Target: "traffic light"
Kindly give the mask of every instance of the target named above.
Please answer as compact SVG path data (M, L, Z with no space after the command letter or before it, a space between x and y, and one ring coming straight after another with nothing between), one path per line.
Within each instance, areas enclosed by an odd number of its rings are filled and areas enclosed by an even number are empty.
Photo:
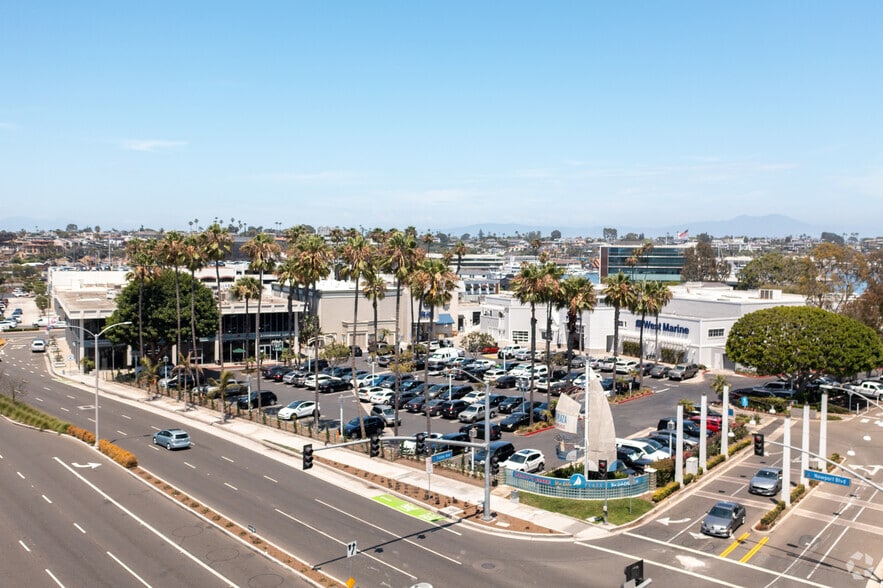
M599 460L598 463L598 471L599 475L606 476L607 472L607 460Z
M498 482L497 477L499 473L500 468L499 463L499 459L497 455L493 455L491 458L491 471L492 479L491 481L492 485L496 486Z
M370 439L370 457L374 458L380 456L380 438L377 436L372 436Z
M416 455L421 455L425 453L426 449L425 439L427 439L423 433L419 433L415 435L416 450L415 448Z
M313 466L313 451L312 444L308 444L303 446L303 465L302 469L305 470L311 469Z
M754 436L754 455L759 456L765 456L764 435L757 432Z

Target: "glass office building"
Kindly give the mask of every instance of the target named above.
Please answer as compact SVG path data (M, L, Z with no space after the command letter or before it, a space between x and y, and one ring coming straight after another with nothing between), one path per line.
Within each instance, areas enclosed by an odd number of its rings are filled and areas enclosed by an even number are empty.
M636 258L635 252L640 248L641 244L628 245L602 246L601 251L600 275L602 279L610 275L616 275L619 271L635 280L645 280L668 282L681 282L681 275L684 265L684 257L686 249L693 247L695 243L673 245L654 245L652 249Z

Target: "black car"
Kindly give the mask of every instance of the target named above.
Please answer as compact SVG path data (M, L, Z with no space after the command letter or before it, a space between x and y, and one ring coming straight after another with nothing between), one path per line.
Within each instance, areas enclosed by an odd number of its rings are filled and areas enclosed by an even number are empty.
M277 366L271 366L263 370L263 374L264 378L269 379L275 379L277 374L281 374L278 381L281 381L282 377L286 373L292 369L288 367L276 365Z
M502 430L511 432L516 430L520 427L530 424L530 415L525 412L514 412L499 422L500 427Z
M277 397L272 391L262 390L261 389L259 397L257 392L252 392L246 396L242 396L237 400L238 408L243 409L271 406L277 404Z
M485 438L485 430L483 421L478 423L470 424L461 426L460 431L470 436L474 441L483 441ZM502 430L499 424L495 423L490 423L490 440L493 441L500 439L502 435Z
M491 394L488 401L490 408L497 408L509 397L505 395L495 394Z
M446 433L436 441L431 441L432 448L432 452L435 453L451 450L454 455L457 455L465 452L466 448L461 446L447 445L445 441L469 442L470 440L467 433L460 432Z
M498 407L499 412L503 414L508 414L513 412L523 401L522 397L516 396L507 396L500 403Z
M634 470L640 474L644 472L645 468L651 465L652 461L646 458L642 457L641 453L637 450L629 447L617 447L616 455L618 460L620 460L626 464L626 466Z
M285 375L295 370L294 368L288 367L283 367L282 369L274 371L272 375L272 379L276 382L282 382Z
M351 355L355 356L356 357L360 357L364 354L360 346L356 345L351 345L350 348Z
M320 381L318 385L318 390L320 393L324 393L340 391L350 389L352 385L351 381L345 379L332 377L332 378Z
M437 398L441 394L448 391L449 387L448 384L431 384L428 390L428 394L430 399Z
M425 399L422 395L419 396L415 397L405 403L404 408L410 413L421 413Z
M516 376L511 375L507 374L496 379L494 384L495 388L505 389L508 388L513 388L516 386L517 380Z
M424 404L421 408L421 412L430 416L439 416L442 410L442 406L446 401L437 397L436 399L430 400L429 404Z
M385 427L385 422L383 418L376 416L363 416L366 434L369 437L382 434ZM356 417L346 423L343 430L344 437L348 439L356 439L361 438L360 418Z
M400 391L398 398L398 408L402 409L406 407L407 403L418 397L423 399L422 392L418 392L414 390L410 390L406 391ZM395 408L395 404L391 402L390 404Z
M699 424L685 417L683 421L683 431L684 435L698 439L701 434L701 429ZM677 419L674 417L665 417L667 418L660 419L657 425L657 430L669 430L676 431L677 423ZM707 427L707 436L710 436L712 432Z
M460 399L473 390L472 385L460 385L456 386L452 386L450 390L446 390L437 396L437 398L447 401Z
M441 409L441 417L449 419L456 419L460 413L470 404L461 399L456 399L454 400L450 400L443 403Z

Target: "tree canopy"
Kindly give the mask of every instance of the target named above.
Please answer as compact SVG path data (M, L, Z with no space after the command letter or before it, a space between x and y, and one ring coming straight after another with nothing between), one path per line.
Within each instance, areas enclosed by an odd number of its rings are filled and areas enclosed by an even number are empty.
M756 311L742 317L733 326L726 342L726 353L731 360L756 369L759 375L780 375L792 379L801 390L811 378L823 374L844 378L878 367L883 363L883 345L874 330L853 319L814 307L786 307L782 306Z
M145 354L155 359L170 354L171 347L178 339L177 324L175 275L173 270L164 270L157 279L143 283L142 315L145 346ZM139 285L138 281L131 281L116 298L117 308L107 320L108 324L131 321L132 325L124 325L108 332L107 336L116 343L126 343L138 349L138 311ZM181 314L181 334L190 333L191 321L195 320L196 333L197 337L207 337L215 334L218 320L217 308L212 291L197 280L194 284L195 302L195 316L191 316L189 312ZM185 272L180 274L179 279L182 289L189 290L193 279L190 274ZM184 353L183 348L179 352Z

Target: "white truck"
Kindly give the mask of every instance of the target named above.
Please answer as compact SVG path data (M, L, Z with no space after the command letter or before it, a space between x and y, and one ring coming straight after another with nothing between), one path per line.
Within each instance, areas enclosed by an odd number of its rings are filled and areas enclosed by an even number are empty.
M869 380L863 382L860 384L851 386L852 390L864 396L873 398L879 401L883 395L883 382Z

